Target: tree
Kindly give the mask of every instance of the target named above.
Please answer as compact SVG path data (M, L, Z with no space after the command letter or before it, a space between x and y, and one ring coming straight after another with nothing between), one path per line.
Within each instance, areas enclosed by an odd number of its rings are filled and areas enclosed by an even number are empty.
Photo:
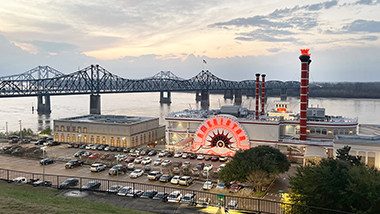
M229 182L234 181L241 182L243 183L249 181L257 181L257 177L260 180L266 180L261 176L265 173L265 177L271 176L275 176L281 173L283 173L289 170L290 164L285 155L280 152L279 150L269 146L258 146L241 152L237 152L233 158L218 174L219 179L229 183ZM252 175L256 173L258 175ZM250 177L248 180L248 175Z
M42 134L51 135L52 133L52 131L50 127L47 127L47 128L41 131L40 134Z
M342 160L347 161L351 163L351 165L362 165L361 160L361 156L353 156L349 154L351 147L347 145L340 149L337 149L337 153L336 157L338 160Z

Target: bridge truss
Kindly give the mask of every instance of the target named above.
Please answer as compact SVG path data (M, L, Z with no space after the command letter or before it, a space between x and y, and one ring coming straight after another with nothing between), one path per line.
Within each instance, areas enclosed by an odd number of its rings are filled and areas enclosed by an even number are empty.
M81 94L120 93L145 92L176 91L191 91L214 90L228 90L255 89L255 80L234 81L224 80L207 71L202 71L195 76L189 79L183 79L170 72L161 72L151 77L143 79L126 79L113 74L102 67L98 65L91 65L83 69L66 75L54 69L47 66L41 66L34 68L48 71L41 73L47 75L39 75L39 79L26 73L33 73L32 70L21 75L15 75L0 78L0 97L11 97L34 96L43 94L56 95ZM300 83L296 81L290 81L286 82L278 81L266 81L266 88L277 88L279 89L300 88ZM49 77L48 74L54 74L53 77Z

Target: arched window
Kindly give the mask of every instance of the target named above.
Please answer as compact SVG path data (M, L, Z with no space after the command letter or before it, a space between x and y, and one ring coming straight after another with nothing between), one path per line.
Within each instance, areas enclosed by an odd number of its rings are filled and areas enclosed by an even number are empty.
M338 130L334 129L333 131L333 135L338 135Z
M67 139L66 137L68 143L71 142L70 139L70 135L67 135Z
M55 131L59 131L59 128L57 124L54 129Z
M81 133L81 127L78 127L78 133Z
M65 142L64 134L61 134L61 142Z
M313 128L310 129L310 134L313 135L315 134L315 129Z
M70 133L70 126L65 127L68 129L66 129L68 133L69 131Z
M322 135L327 135L327 130L326 129L322 129Z
M321 134L321 131L318 127L316 130L316 134L319 135Z
M64 126L61 126L61 130L63 133L64 129Z
M87 133L87 128L85 126L83 129L84 134L85 133Z
M72 138L72 142L76 143L74 142L76 142L76 137L73 133Z
M104 135L102 139L102 144L106 144L106 139Z

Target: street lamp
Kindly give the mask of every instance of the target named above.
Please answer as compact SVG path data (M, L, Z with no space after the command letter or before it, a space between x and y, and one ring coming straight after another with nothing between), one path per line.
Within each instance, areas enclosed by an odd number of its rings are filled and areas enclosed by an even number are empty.
M22 141L22 125L21 120L19 120L20 128L20 138Z
M45 150L46 146L42 146L41 148L43 151L43 161L42 159L43 165L43 185L45 185L45 159L44 161L45 157Z
M118 178L119 172L118 174L119 169L118 162L119 164L118 159L119 161L119 154L120 156L119 152L116 157L117 161L117 186L116 187L117 191L119 191Z
M207 181L206 179L207 187L207 192L209 188L209 182L208 184L209 178L208 180L209 176L209 170L210 168L205 169L207 170Z

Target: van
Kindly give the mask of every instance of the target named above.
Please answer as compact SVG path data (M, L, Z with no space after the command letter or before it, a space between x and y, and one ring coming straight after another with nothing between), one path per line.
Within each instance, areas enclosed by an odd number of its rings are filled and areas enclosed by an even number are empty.
M189 185L193 183L193 179L189 176L184 176L180 178L179 183L181 185L189 186Z

